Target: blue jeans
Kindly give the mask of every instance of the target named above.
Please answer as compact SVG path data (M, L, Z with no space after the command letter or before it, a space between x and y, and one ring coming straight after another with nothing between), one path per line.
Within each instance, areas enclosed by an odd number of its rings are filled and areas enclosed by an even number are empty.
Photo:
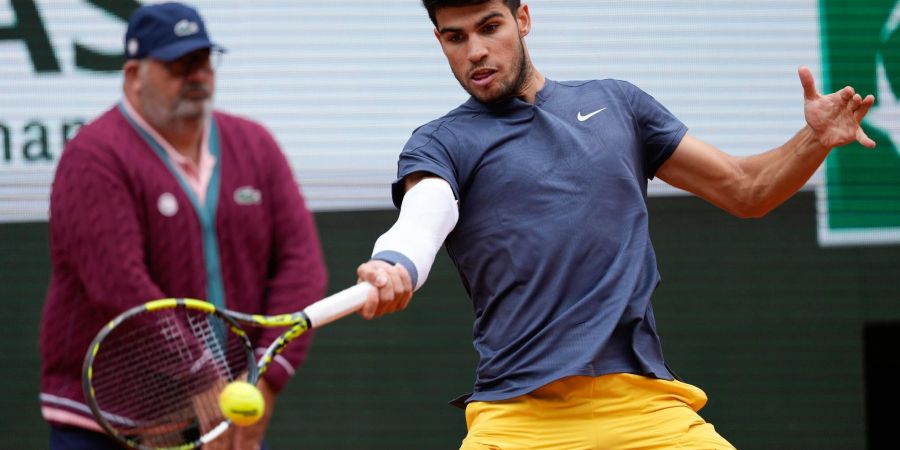
M52 426L50 436L50 450L122 450L124 446L114 439L105 434L76 427ZM261 450L268 450L264 442L261 447Z

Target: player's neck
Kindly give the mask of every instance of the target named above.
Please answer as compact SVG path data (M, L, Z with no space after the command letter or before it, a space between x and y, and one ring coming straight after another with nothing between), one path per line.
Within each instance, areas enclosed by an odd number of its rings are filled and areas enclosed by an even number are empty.
M520 91L520 95L518 97L529 103L535 103L536 99L536 95L543 87L546 81L544 76L533 66L531 66L528 75L525 80Z

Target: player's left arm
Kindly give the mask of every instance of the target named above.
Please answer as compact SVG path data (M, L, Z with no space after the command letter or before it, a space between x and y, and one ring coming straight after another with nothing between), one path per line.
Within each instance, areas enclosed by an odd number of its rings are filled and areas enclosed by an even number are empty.
M738 217L761 217L786 200L801 188L823 162L832 148L846 145L855 141L871 149L876 144L863 131L860 124L874 102L872 94L863 98L850 86L828 95L822 95L816 89L813 77L809 69L801 66L799 75L804 92L804 112L807 125L782 146L763 153L747 157L738 157L727 154L712 145L690 135L686 135L671 156L656 172L656 176L670 184L699 196Z

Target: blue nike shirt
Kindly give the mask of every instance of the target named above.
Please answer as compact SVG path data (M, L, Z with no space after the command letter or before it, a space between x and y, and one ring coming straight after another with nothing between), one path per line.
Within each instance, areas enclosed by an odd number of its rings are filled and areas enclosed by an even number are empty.
M485 105L472 98L448 114L415 130L399 157L398 179L393 186L394 203L399 206L404 194L402 178L414 172L427 171L448 181L459 203L460 221L444 243L472 301L474 316L473 343L480 357L471 402L512 398L566 376L631 373L672 380L673 376L665 366L650 299L660 279L648 229L647 183L680 142L688 128L648 94L626 82L614 80L557 82L548 79L532 105L517 98L499 105Z

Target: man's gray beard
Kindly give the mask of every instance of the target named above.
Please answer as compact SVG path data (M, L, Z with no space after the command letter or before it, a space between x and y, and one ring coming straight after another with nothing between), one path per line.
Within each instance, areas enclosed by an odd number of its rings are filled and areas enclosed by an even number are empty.
M208 118L212 110L212 98L207 98L201 102L184 100L179 101L174 108L172 116L176 121L195 120L202 120ZM198 107L197 103L201 103Z
M211 115L212 111L212 98L207 98L201 102L185 100L181 100L169 111L165 106L147 102L143 102L145 119L150 124L158 130L172 131L177 133L181 131L181 128L190 122L203 121ZM201 103L198 107L197 103Z

